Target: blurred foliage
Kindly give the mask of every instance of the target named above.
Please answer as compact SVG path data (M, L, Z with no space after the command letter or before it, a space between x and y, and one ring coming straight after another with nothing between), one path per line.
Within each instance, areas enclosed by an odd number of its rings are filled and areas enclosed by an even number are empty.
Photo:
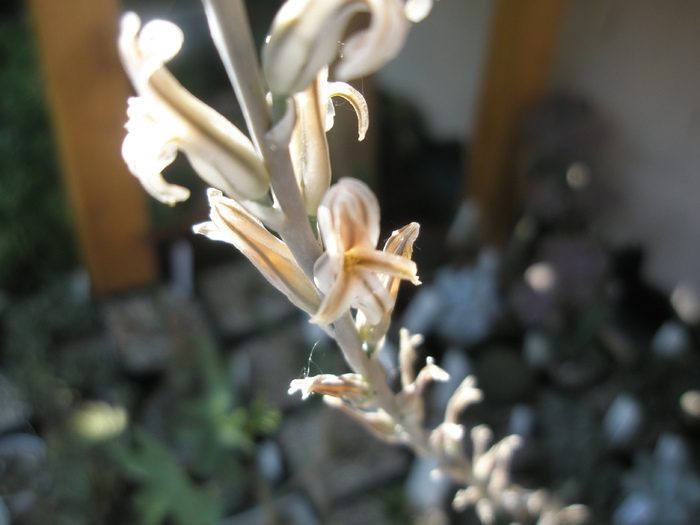
M54 523L58 525L76 525L133 523L137 525L219 523L223 517L254 502L254 456L257 438L276 429L280 415L258 400L243 403L238 394L224 355L209 337L191 334L196 342L186 348L173 348L163 371L142 377L123 370L111 340L104 333L99 305L76 292L75 282L63 280L35 295L16 301L3 317L0 369L14 384L20 385L33 413L25 428L37 433L48 445L48 465L44 475L49 481L43 485L29 514L22 517L21 524Z
M76 260L73 238L65 200L51 142L50 129L30 29L23 19L0 19L0 179L2 183L0 194L0 289L13 292L25 292L35 290L74 265Z

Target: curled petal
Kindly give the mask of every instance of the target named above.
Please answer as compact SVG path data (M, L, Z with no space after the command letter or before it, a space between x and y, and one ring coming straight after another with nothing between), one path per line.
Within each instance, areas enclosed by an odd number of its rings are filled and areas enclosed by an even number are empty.
M344 82L332 82L327 84L326 88L328 97L341 97L350 103L355 111L358 119L358 142L364 139L369 126L369 112L367 103L363 95L356 89L350 85ZM327 118L326 123L326 132L332 128L333 123L334 109Z
M209 184L223 191L228 195L251 200L263 200L269 191L269 175L250 140L224 117L199 100L181 86L163 65L179 50L182 43L182 33L175 25L159 20L147 23L139 33L140 19L133 13L128 13L122 18L119 51L126 71L138 95L138 108L130 107L130 120L126 127L130 134L126 148L128 166L137 166L139 171L134 173L148 189L165 188L166 192L155 192L156 197L168 203L187 198L186 192L164 184L161 171L169 162L164 164L163 145L167 144L168 158L172 163L175 149L183 151L199 176ZM143 131L146 120L152 133L168 140L150 141Z
M287 246L280 240L269 232L258 220L234 200L226 198L217 190L210 190L209 195L212 221L195 226L194 231L205 235L211 239L225 241L234 245L251 261L267 280L286 295L292 303L312 315L320 305L320 299L314 285L298 266Z
M142 98L131 97L129 101L127 113L130 118L126 125L128 133L122 144L122 155L130 172L138 178L146 191L155 198L166 204L173 204L186 200L191 193L186 188L168 183L161 175L162 171L173 162L177 154L176 138L164 128L156 123L142 108L143 102Z
M405 40L408 26L403 3L399 0L286 0L275 17L262 55L263 71L271 91L277 95L290 96L307 88L322 68L332 63L339 52L339 43L344 37L351 18L358 12L370 12L370 24L367 29L349 37L342 49L343 61L338 65L337 73L341 79L346 80L371 74L397 55Z
M384 246L384 252L397 255L410 260L412 257L414 244L419 234L420 224L413 222L398 230L394 231ZM386 281L386 287L395 299L397 295L401 277L399 276L387 274ZM417 275L413 274L409 279L415 284L420 284Z

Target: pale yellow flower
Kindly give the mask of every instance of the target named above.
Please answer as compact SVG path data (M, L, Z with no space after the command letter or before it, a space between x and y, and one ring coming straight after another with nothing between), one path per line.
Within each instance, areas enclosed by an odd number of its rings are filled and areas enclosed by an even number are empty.
M287 0L279 10L273 22L262 56L264 73L270 89L275 95L290 96L307 88L322 68L332 63L339 54L342 58L335 70L336 76L343 81L368 75L378 70L398 54L404 43L409 26L404 4L401 0ZM351 34L340 46L352 17L359 12L367 12L370 16L369 26L364 30Z
M314 285L299 267L287 246L265 228L263 224L236 201L225 197L218 190L209 190L209 197L211 221L194 226L193 230L214 240L224 241L234 245L248 258L267 280L286 295L293 304L310 314L316 312L320 303L320 297Z
M291 157L295 173L305 204L308 216L315 217L321 200L330 186L331 178L331 169L328 144L325 133L332 128L334 119L334 108L331 97L341 96L353 106L358 118L358 140L363 140L368 127L368 107L363 95L349 84L342 82L327 82L328 68L323 68L311 86L293 96L296 112L296 121L291 135L290 148Z
M321 306L310 321L322 325L330 324L352 308L360 309L370 324L377 324L394 305L394 299L382 279L383 275L411 281L414 285L420 284L415 263L406 257L376 249L380 231L378 201L367 185L357 179L343 178L329 189L319 207L318 214L318 223L325 250L315 264L314 275L317 286L325 294Z
M269 176L251 141L229 121L183 88L163 65L178 53L183 41L183 34L176 25L160 20L151 21L141 29L141 21L135 13L127 13L122 17L119 41L119 50L124 67L138 95L129 100L127 129L128 134L123 143L122 154L131 172L138 177L146 190L162 202L172 204L189 198L189 191L183 187L167 183L162 176L162 170L174 161L178 150L184 152L197 174L209 184L221 190L227 195L238 198L256 200L265 198L269 190Z

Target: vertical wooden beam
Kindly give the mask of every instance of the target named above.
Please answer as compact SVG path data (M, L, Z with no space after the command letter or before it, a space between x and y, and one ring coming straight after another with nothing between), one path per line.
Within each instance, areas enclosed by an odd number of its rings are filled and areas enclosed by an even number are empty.
M149 220L143 193L137 181L127 171L120 154L120 147L124 134L123 125L126 119L126 100L130 93L130 87L121 67L116 49L117 27L120 11L118 0L29 0L29 4L33 18L55 133L83 259L91 278L94 293L102 294L119 291L151 282L156 276L154 249L148 238Z
M509 233L517 206L517 179L515 171L517 125L525 110L545 93L566 0L497 0L495 4L476 121L467 161L468 168L466 190L467 196L479 206L483 214L489 240L493 242L503 242Z

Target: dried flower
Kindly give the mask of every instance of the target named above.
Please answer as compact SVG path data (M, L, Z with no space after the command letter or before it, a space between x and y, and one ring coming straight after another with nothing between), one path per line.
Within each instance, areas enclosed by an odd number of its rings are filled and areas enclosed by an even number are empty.
M358 117L359 141L363 140L368 127L368 110L366 101L360 92L344 82L327 82L328 70L324 66L311 86L293 96L297 116L291 137L290 148L293 165L308 215L315 217L321 200L331 183L331 169L326 132L332 128L334 119L334 107L330 97L340 96L352 104Z
M415 263L402 256L375 249L379 234L379 206L376 198L367 185L356 179L343 178L326 193L318 212L318 224L326 250L317 261L314 268L314 276L318 287L325 295L323 302L311 321L321 325L331 324L351 307L360 309L370 324L377 324L394 305L394 299L381 281L380 276L387 275L410 281L415 284L420 284Z
M286 295L294 305L313 315L320 303L320 298L314 285L299 267L286 245L266 229L263 224L237 202L224 196L218 190L209 190L210 213L212 221L193 226L195 233L203 234L211 239L224 241L234 245L251 261L267 280Z
M263 199L268 193L269 177L250 140L225 118L184 89L164 66L180 49L183 39L182 31L173 24L160 20L151 21L140 30L141 22L136 13L127 13L122 17L119 50L126 71L139 96L129 100L127 129L128 133L123 143L122 154L131 172L139 179L146 190L161 202L172 204L189 198L189 191L183 187L167 183L162 176L162 170L173 162L178 150L184 151L197 174L210 185L222 190L227 196L254 200Z
M372 323L368 321L362 312L358 312L356 322L359 332L364 340L370 343L376 343L385 335L389 328L393 311L393 306L397 297L401 278L394 275L385 274L380 277L381 282L392 298L392 307L387 309L380 321L376 323ZM419 224L414 222L409 224L398 230L394 231L384 246L384 252L401 256L410 260L412 256L413 246L418 235L420 227Z
M298 391L302 393L302 399L306 399L313 393L334 397L358 397L366 398L369 394L369 387L366 381L358 374L349 373L338 376L329 374L321 374L314 376L310 376L303 379L295 379L291 383L288 393L292 394Z
M343 40L351 18L358 12L368 12L370 16L369 28L351 35L342 46L342 59L334 73L343 81L368 75L376 71L397 55L404 43L409 26L404 5L400 0L287 0L279 10L272 24L262 56L264 73L270 89L275 95L289 96L307 88L322 68L332 63L339 53L339 42Z

